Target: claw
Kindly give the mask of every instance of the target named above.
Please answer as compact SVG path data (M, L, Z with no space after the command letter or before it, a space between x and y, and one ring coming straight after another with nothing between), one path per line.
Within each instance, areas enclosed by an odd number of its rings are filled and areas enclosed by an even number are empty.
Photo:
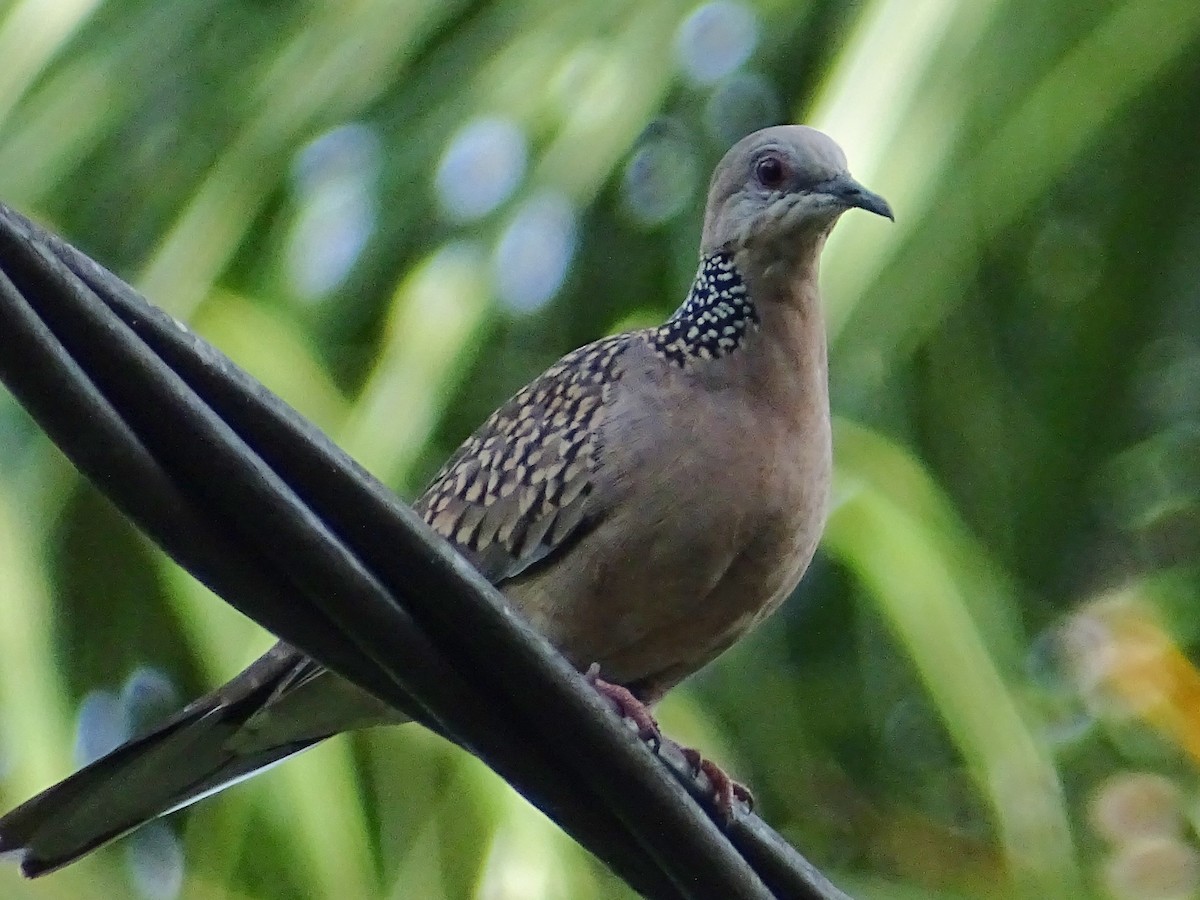
M635 724L639 738L645 741L656 751L662 747L665 739L657 722L646 706L628 688L602 680L599 665L594 663L584 672L584 678L598 693L612 704L619 715ZM695 749L682 746L672 741L672 745L680 751L695 775L705 775L711 788L713 804L723 823L728 824L733 820L736 800L753 809L754 797L748 788L729 777L720 766L704 757Z
M745 786L734 780L716 763L703 757L697 749L679 746L679 749L695 775L703 775L707 778L713 795L712 799L717 812L725 824L732 822L734 811L734 800L740 801L752 810L755 802L752 792Z
M593 663L584 674L584 678L592 685L599 694L609 700L616 707L617 713L635 723L638 737L647 742L655 751L662 746L663 736L660 727L648 708L631 692L625 687L605 681L599 677L599 664Z

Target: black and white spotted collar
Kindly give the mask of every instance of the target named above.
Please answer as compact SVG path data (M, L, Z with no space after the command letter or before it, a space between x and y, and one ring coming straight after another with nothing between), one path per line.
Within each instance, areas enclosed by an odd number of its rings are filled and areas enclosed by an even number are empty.
M682 367L695 360L710 360L725 356L737 349L747 335L757 329L760 323L758 312L748 295L747 287L734 263L732 254L722 251L704 257L685 301L665 323L652 331L651 342L655 350L672 363Z

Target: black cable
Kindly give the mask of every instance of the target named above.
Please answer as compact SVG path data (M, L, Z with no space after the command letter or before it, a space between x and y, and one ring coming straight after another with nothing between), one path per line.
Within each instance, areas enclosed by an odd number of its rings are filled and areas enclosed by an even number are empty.
M76 249L0 205L0 269L11 277L0 281L0 377L78 466L177 561L248 615L340 673L475 752L648 897L775 897L826 900L843 896L756 815L736 815L725 836L682 789L701 790L680 760L674 761L680 781L665 777L663 767L605 708L598 696L523 620L507 611L500 595L407 508L312 425L214 349Z

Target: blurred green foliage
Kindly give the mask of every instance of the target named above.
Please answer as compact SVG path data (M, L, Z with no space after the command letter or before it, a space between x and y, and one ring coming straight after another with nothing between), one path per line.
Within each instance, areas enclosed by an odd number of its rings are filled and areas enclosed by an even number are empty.
M224 349L408 497L494 405L567 349L630 323L663 318L684 295L693 271L706 172L735 138L761 124L806 120L841 141L859 178L893 201L897 225L849 214L828 247L825 268L838 465L836 503L823 552L785 611L662 704L667 730L709 751L755 788L764 815L856 897L1189 897L1198 894L1196 758L1187 741L1200 710L1186 651L1200 639L1196 597L1200 538L1200 6L1193 0L860 0L560 3L537 0L0 0L0 198L62 233ZM620 898L629 892L477 762L413 726L337 740L59 874L31 884L0 867L5 898ZM235 672L271 640L179 572L73 472L6 394L0 407L0 796L6 808L72 770L72 736L143 696L194 696ZM1149 702L1120 704L1131 660L1166 679ZM1111 611L1124 602L1155 612L1162 629L1127 628Z

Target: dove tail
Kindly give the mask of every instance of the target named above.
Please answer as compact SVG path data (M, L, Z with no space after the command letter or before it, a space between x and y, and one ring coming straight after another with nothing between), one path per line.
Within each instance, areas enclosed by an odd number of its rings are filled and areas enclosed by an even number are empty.
M318 742L322 738L309 738L243 753L231 747L231 738L262 703L262 693L254 691L233 703L220 703L204 697L148 733L128 742L0 817L0 855L18 858L24 876L31 877L47 874L154 819L184 807L247 778ZM261 686L268 694L273 685Z

